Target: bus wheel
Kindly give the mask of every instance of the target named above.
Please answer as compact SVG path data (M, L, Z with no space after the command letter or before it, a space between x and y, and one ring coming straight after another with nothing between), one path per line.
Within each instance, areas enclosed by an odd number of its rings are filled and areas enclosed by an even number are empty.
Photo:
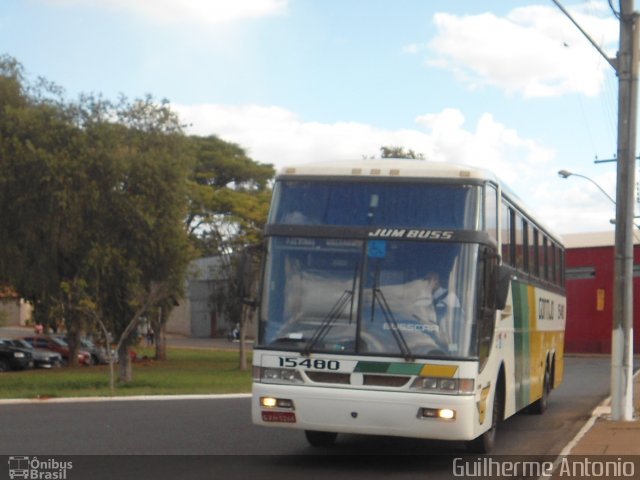
M314 431L310 430L305 430L305 435L307 440L311 446L316 447L322 447L329 446L333 445L337 437L337 433L333 432Z
M470 441L466 442L466 447L468 451L472 453L485 454L489 453L492 451L495 444L496 433L497 427L502 415L502 403L503 399L501 390L500 389L496 391L492 409L492 423L490 428L480 436Z
M548 400L551 388L551 381L549 369L547 368L545 371L543 382L542 396L531 405L529 411L534 414L543 414L547 410L548 404Z

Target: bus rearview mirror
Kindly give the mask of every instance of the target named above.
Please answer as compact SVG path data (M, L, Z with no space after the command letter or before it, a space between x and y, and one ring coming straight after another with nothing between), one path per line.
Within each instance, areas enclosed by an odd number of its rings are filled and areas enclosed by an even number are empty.
M496 292L496 308L499 310L503 310L506 306L512 274L510 269L501 264L498 268L498 280Z

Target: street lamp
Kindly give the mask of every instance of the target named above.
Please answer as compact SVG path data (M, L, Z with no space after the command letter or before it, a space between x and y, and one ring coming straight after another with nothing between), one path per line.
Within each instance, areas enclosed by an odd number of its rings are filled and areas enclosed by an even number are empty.
M616 202L613 197L608 194L599 184L589 177L583 175L568 171L563 169L563 170L558 171L558 175L564 179L568 178L569 176L573 176L582 178L590 182L594 185L611 201L614 206L616 206ZM609 223L616 224L615 219L611 219ZM640 229L640 225L634 223L636 228ZM638 240L637 236L634 231L634 236ZM640 218L640 217L634 215L634 218Z
M615 206L616 202L601 186L592 179L586 176L579 174L567 171L568 170L558 170L558 175L565 179L570 176L574 176L582 178L587 180L597 187Z

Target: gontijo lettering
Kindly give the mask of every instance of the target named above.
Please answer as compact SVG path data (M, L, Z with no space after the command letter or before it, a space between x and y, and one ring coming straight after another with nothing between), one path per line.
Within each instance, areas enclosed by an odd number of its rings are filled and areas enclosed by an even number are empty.
M538 303L538 320L554 320L554 316L555 310L554 305L554 301L546 298L540 297Z

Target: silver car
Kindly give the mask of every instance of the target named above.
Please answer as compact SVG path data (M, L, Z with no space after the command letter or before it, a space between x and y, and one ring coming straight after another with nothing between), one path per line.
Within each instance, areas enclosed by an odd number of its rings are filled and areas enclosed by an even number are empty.
M63 364L62 356L58 353L47 349L35 348L29 343L21 339L4 339L0 339L0 344L3 344L21 348L22 349L28 349L32 354L35 367L44 368L54 368L59 367Z

